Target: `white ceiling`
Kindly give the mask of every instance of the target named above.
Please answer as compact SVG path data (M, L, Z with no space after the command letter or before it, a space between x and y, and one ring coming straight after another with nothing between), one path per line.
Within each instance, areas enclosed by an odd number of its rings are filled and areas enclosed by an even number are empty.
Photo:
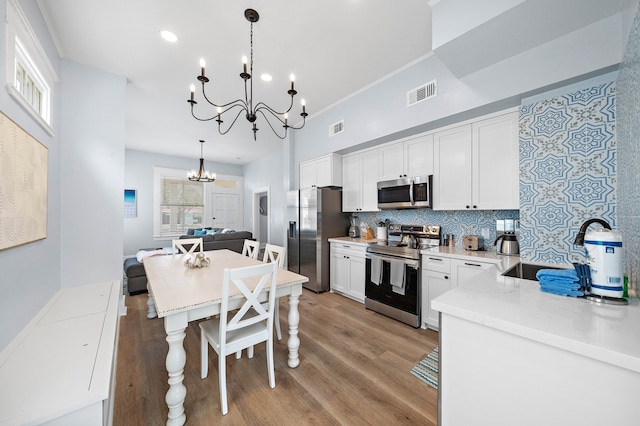
M277 109L288 108L289 74L295 73L298 95L289 122L295 124L300 112L299 98L305 98L310 119L332 105L431 52L431 5L442 29L453 28L462 21L473 21L472 9L478 10L478 0L324 0L320 1L268 0L37 0L62 58L127 77L126 148L196 158L200 153L199 139L205 140L204 157L209 160L235 164L246 164L277 148L283 142L276 138L262 118L258 119L259 132L255 142L249 123L242 116L226 136L219 136L215 121L201 123L192 118L188 103L189 87L200 73L199 58L207 60L208 96L219 104L243 97L241 56L249 54L249 23L244 17L244 10L251 7L259 12L260 19L254 26L254 103L262 101ZM624 0L499 0L507 12L437 48L436 54L454 74L461 76L488 65L479 60L469 61L470 56L495 62L615 13L621 9ZM177 34L178 42L171 45L160 37L160 31L167 29ZM203 115L213 114L200 95L198 106ZM266 71L274 80L267 84L256 77ZM550 21L551 29L541 26ZM225 117L226 125L233 120Z
M254 98L278 109L287 109L289 101L289 74L296 74L296 102L289 120L292 125L300 118L299 98L305 98L309 118L345 97L429 52L431 47L430 10L425 0L405 0L398 2L383 0L324 0L320 1L248 0L223 1L207 0L57 0L38 1L62 58L127 77L126 148L197 158L200 152L199 139L205 139L205 159L243 165L262 156L282 143L259 117L258 136L254 143L250 124L241 116L229 134L220 137L215 121L200 123L191 117L188 102L190 84L198 82L200 56L207 60L208 96L220 104L243 97L243 86L240 77L242 55L249 56L249 23L244 17L244 9L253 8L260 14L260 20L254 24L254 75L269 72L274 78L269 84L254 77ZM174 31L179 40L174 45L160 38L160 30ZM201 96L198 107L206 106ZM212 108L205 113L213 114Z

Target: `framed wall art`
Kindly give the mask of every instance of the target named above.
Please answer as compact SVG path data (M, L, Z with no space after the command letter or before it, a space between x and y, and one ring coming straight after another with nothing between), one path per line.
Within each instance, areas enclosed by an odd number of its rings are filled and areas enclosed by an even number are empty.
M48 149L0 111L0 250L10 248L46 238L47 234L48 186Z
M137 215L137 195L135 189L124 189L124 218L135 218Z

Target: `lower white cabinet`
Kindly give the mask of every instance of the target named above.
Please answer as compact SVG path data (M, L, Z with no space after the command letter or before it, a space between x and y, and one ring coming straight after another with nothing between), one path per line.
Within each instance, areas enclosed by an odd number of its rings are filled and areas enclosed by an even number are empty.
M428 254L422 256L422 287L421 324L422 328L431 328L437 330L439 329L439 312L431 308L431 301L448 291L458 286L460 283L464 285L473 285L472 278L493 265L495 262L479 262L477 258L461 259L454 259L444 256Z
M494 265L494 263L480 262L475 259L464 260L454 259L451 260L451 274L456 287L460 284L464 284L473 285L473 281L471 279L484 271Z
M331 260L330 264L331 274L331 290L363 303L365 296L365 253L366 247L363 245L331 242Z

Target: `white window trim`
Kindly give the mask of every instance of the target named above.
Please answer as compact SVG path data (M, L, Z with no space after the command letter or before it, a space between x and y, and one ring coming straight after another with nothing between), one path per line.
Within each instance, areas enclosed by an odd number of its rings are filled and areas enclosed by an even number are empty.
M18 3L14 0L8 0L7 5L6 36L6 86L8 94L51 136L55 136L51 123L52 118L51 107L53 96L53 90L55 83L59 81L48 58ZM20 57L29 75L41 84L42 98L41 106L42 115L38 113L15 87L16 63L16 57ZM20 44L21 49L16 49L16 43Z
M161 209L159 200L161 199L161 178L164 177L187 179L188 170L154 167L154 196L153 200L154 224L154 241L165 241L173 237L177 237L183 234L171 234L161 235ZM206 182L203 192L203 203L205 216L208 208L207 197L207 192L209 188Z

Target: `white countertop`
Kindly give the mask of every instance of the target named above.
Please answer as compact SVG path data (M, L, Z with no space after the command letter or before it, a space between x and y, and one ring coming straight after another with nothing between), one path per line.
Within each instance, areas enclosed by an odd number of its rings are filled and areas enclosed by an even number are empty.
M349 244L365 246L370 243L374 243L383 241L384 240L372 239L368 239L357 237L359 238L345 237L337 237L333 238L328 238L328 242L341 243L349 243Z
M637 298L630 298L627 306L601 304L581 298L564 297L541 292L537 281L523 280L499 275L514 261L505 258L501 263L488 269L480 275L433 300L432 307L440 312L598 360L640 373L640 334L637 329L640 319L640 304Z
M470 251L459 247L439 246L432 248L420 250L421 255L437 254L443 257L463 259L468 260L472 258L492 263L505 263L505 267L507 268L519 262L519 256L509 256L498 254L494 251Z

